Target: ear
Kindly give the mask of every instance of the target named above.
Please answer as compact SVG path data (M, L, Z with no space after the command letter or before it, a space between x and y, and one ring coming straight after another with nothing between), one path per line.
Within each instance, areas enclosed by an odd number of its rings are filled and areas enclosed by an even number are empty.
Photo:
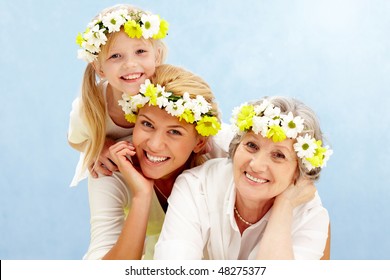
M93 63L92 61L92 65L96 73L101 79L105 78L105 76L104 72L101 67L100 63L98 61L94 61Z
M299 167L297 167L295 173L293 177L293 184L296 184L299 179L301 179L301 176Z
M198 136L197 143L193 149L194 154L195 153L198 153L202 151L205 147L208 142L208 137L200 136Z
M162 61L162 52L161 48L157 48L155 61L156 65L157 66L161 65Z

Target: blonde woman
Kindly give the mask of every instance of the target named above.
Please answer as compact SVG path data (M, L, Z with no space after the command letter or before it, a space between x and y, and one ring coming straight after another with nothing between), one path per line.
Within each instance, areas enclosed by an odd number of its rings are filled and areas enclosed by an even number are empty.
M90 179L89 194L91 217L91 243L85 259L153 259L154 246L157 241L165 216L165 211L173 184L179 174L185 170L200 165L210 157L223 156L220 149L213 141L213 137L220 129L220 124L217 105L214 100L214 96L208 84L198 76L182 68L169 65L158 66L154 75L141 86L140 93L134 96L125 94L120 104L125 112L127 121L135 124L132 139L121 141L110 147L111 158L121 172L116 172L111 176Z

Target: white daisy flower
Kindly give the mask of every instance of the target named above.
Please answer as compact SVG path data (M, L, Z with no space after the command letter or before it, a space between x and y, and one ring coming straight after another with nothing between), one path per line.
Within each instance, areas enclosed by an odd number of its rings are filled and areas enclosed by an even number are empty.
M98 18L90 22L87 26L90 30L91 29L95 26L98 25L99 21L100 23L102 19L102 15L100 13L98 17Z
M147 88L151 83L149 79L146 79L144 83L140 86L140 93L145 94Z
M143 95L138 94L136 95L131 97L131 110L134 112L138 112L138 110L139 108L144 106L145 104L149 102L150 98L148 97L143 96Z
M92 54L99 52L99 48L92 44L90 44L86 41L84 41L81 45L84 50Z
M157 84L157 92L159 92L162 96L167 97L171 96L173 94L170 92L165 92L165 86L160 86L162 85Z
M191 102L192 102L192 98L191 100L190 95L188 92L184 92L183 96L182 97L182 98L186 103Z
M160 25L160 21L158 16L157 15L153 15L143 14L141 18L141 22L144 24L141 26L142 30L142 34L143 38L147 39L152 37L159 32Z
M93 45L97 47L98 48L106 43L107 39L107 38L104 32L107 30L105 28L99 29L99 25L95 25L92 29L85 33L83 37L88 43L89 45Z
M289 112L288 115L284 115L281 117L282 119L281 125L285 132L287 137L290 138L296 138L298 134L302 132L304 128L304 124L303 126L304 120L300 117L298 116L294 118L292 112Z
M89 63L93 62L96 58L97 56L92 54L92 53L84 49L79 49L77 54L78 59L82 59L88 63Z
M166 107L166 111L173 116L179 116L183 113L185 109L183 105L183 99L180 99L175 102L169 101L168 105Z
M254 116L252 120L253 124L252 125L252 130L255 134L259 134L259 133L264 137L265 137L268 131L268 128L269 122L271 119L267 117L264 117Z
M157 98L156 102L159 108L167 107L169 103L169 102L168 98L164 96L161 96Z
M255 106L254 108L256 115L260 115L262 113L266 110L268 106L273 105L267 100L263 100L263 102L259 105Z
M266 116L270 118L272 118L279 117L280 113L280 108L278 107L273 106L275 105L269 104L269 107L268 105L264 112L264 116Z
M245 133L239 129L238 126L237 127L233 121L231 125L230 124L231 130L233 133L233 134L242 135Z
M329 146L325 146L326 150L327 149L325 153L324 152L324 157L322 166L320 167L325 167L327 162L332 154L333 154L333 150L330 149Z
M126 19L126 20L131 18L131 17L126 9L119 9L121 10L117 10L116 13Z
M131 108L131 96L125 93L123 93L122 96L122 100L118 100L118 104L121 106L123 111L127 114L132 113Z
M112 12L103 17L102 21L104 26L107 28L109 33L114 32L116 32L120 31L121 26L126 22L126 20L120 13L116 12Z
M309 161L304 158L302 160L303 165L308 169L308 171L314 170L313 169L315 168Z
M197 109L198 107L200 112L200 113L204 114L210 111L211 107L210 105L203 96L199 95L197 95L195 101Z
M232 123L236 123L237 117L240 112L242 107L248 104L246 103L244 103L238 107L234 107L232 113L231 121Z
M317 147L314 137L313 139L309 134L305 134L304 138L301 136L297 137L297 143L294 144L294 150L296 151L299 158L310 158L314 156L315 151Z

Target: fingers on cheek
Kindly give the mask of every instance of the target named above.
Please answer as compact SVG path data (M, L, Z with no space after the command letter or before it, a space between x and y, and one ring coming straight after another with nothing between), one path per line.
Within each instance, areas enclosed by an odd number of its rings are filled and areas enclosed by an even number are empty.
M125 148L117 152L117 155L122 156L130 155L134 155L135 153L136 152L127 148Z

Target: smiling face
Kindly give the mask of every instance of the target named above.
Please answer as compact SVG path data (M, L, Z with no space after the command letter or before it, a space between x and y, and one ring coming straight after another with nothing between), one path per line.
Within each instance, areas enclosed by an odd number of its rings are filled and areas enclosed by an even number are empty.
M286 189L296 178L298 174L298 170L297 157L293 147L294 140L288 139L281 142L274 142L270 139L266 138L248 131L243 137L234 155L233 160L234 180L237 192L242 197L254 201L269 200L276 196Z
M168 114L166 111L155 106L145 106L139 110L133 134L133 143L136 148L136 152L143 174L147 177L153 179L162 179L175 180L178 175L182 172L188 159L192 152L198 153L203 147L205 143L205 138L199 136L195 129L195 126Z
M120 93L120 95L124 92L134 95L139 92L140 85L144 83L146 79L150 78L154 74L155 68L158 64L158 51L153 46L150 40L130 38L125 32L121 31L112 35L111 40L114 40L108 47L108 52L103 52L99 62L94 64L95 69L101 78L107 79L112 88L114 93Z

